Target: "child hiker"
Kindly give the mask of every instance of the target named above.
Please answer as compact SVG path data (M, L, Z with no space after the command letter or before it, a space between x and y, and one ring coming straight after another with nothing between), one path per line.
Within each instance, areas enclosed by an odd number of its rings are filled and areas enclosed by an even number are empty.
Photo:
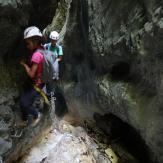
M54 85L54 81L59 80L59 63L57 62L61 62L63 58L63 53L62 48L59 44L58 46L59 34L59 33L55 31L52 31L50 34L49 39L50 37L51 42L47 44L44 45L45 49L50 51L53 52L54 55L56 59L53 65L55 70L55 76L52 81L47 84L46 83L46 88L47 94L50 98L50 93L53 92L53 88L54 90L56 86L56 82Z
M45 49L42 46L42 34L40 30L36 27L34 26L32 26L25 29L24 34L24 38L26 46L31 52L32 53L30 65L29 65L22 61L20 63L25 69L28 76L32 79L33 85L33 86L38 87L41 89L42 89L44 85L41 79L42 71L43 71L43 67L42 62L43 64L44 59L43 55L38 51L36 50L41 50ZM38 123L41 117L41 113L38 112L32 105L33 102L35 98L39 96L39 93L33 87L31 88L30 88L25 92L21 95L20 100L20 104L23 116L23 120L29 122L27 123L31 123L30 120L31 121L30 117L32 116L32 123L34 125Z

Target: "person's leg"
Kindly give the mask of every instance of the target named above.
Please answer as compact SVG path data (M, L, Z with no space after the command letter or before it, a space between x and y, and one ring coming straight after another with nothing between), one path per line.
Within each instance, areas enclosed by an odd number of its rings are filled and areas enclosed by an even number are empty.
M57 60L53 63L53 68L55 73L54 74L53 78L54 80L58 80L59 78L59 64Z
M38 113L36 109L32 106L33 102L34 99L36 99L34 98L38 96L38 94L34 89L30 89L30 90L26 92L23 94L22 95L20 99L20 105L22 110L23 116L23 120L27 120L29 115L31 115L35 118L39 117L38 116Z

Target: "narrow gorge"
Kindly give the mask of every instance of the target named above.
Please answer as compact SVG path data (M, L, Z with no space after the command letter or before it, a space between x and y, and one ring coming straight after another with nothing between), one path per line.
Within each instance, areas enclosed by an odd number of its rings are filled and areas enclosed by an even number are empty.
M33 128L28 127L24 129L22 134L17 127L21 120L19 104L19 96L22 89L26 84L26 76L19 63L21 59L27 59L29 53L25 48L23 40L23 32L26 27L33 25L38 26L44 32L45 38L48 38L50 31L55 30L60 33L60 42L64 51L64 60L61 66L61 78L59 82L59 86L61 90L68 109L68 114L73 117L76 124L84 124L91 120L103 131L108 138L108 144L112 143L121 139L130 153L139 160L140 163L163 163L163 110L163 40L163 1L159 0L57 0L0 0L0 67L0 146L0 159L6 163L15 162L23 156L26 150L35 145L36 140L47 134L51 129L52 123L54 126L54 115L49 109L43 110L44 115L43 119L37 127ZM67 113L63 111L58 111L59 119L66 117ZM17 130L18 135L23 134L18 138L11 137ZM43 106L38 106L42 109Z

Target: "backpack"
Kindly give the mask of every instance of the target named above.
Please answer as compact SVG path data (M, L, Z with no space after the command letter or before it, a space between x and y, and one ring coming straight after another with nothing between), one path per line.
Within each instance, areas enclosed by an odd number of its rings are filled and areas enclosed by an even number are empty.
M51 51L50 49L51 45L51 43L49 43L44 46L46 50ZM56 44L57 52L57 58L59 54L59 46L60 45Z
M41 78L44 83L48 83L49 82L53 79L57 78L56 73L58 70L57 71L58 66L57 68L58 62L56 61L57 57L54 54L54 53L48 50L42 50L38 49L37 51L41 53L41 55L42 53L44 58L43 65L43 69L42 76Z

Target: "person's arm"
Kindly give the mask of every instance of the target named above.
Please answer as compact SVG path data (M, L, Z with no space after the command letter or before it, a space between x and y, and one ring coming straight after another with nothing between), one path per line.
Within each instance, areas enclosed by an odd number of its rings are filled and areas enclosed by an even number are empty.
M58 52L58 56L57 61L59 62L63 60L63 53L62 46L57 47L59 48Z
M30 78L34 78L38 67L38 64L37 63L33 63L31 68L25 63L22 61L21 60L20 64L23 65L27 73Z
M63 59L62 55L61 57L60 55L57 59L58 62L62 61Z

